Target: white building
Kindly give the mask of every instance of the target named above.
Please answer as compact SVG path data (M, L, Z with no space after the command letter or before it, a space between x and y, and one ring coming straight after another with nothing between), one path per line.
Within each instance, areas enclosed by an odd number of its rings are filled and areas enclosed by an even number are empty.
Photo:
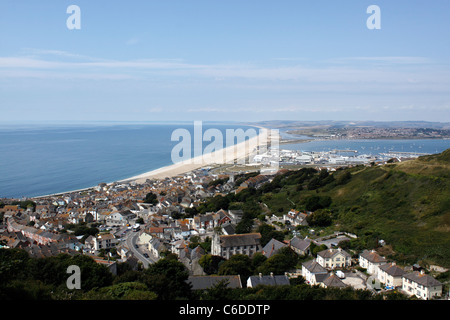
M289 221L289 223L293 226L304 225L308 225L307 221L306 220L307 214L302 212L300 212L294 209L291 209L288 213L283 215L284 222L285 221Z
M340 248L336 249L328 249L321 251L317 254L317 262L323 267L327 269L343 268L351 266L351 255L345 251Z
M405 273L405 271L397 266L396 265L395 263L391 263L387 264L381 265L378 268L377 278L380 282L387 286L392 287L401 287L403 283L403 282L402 278Z
M311 260L302 264L302 277L305 279L306 283L313 285L317 284L316 279L316 275L327 275L328 273L329 272L316 261L315 260Z
M302 156L297 156L295 159L297 162L305 164L310 163L311 163L312 159L313 158L309 155L300 155Z
M94 249L97 251L101 249L108 249L115 248L118 242L118 241L113 234L107 233L103 234L101 234L94 238Z
M216 255L224 257L225 259L229 259L232 255L239 254L243 254L247 255L251 257L255 253L262 249L260 244L261 234L259 233L238 234L232 235L225 235L219 236L216 232L212 239L211 251L212 255Z
M426 300L430 299L434 297L438 297L442 295L442 289L443 287L441 283L432 277L426 274L422 270L421 272L415 271L415 272L404 274L402 278L403 282L402 289L407 295L414 295L418 298Z
M364 250L359 256L359 264L362 268L366 269L369 274L373 275L377 275L378 269L378 267L384 264L387 262L385 258L381 256L374 250L368 251L370 250Z

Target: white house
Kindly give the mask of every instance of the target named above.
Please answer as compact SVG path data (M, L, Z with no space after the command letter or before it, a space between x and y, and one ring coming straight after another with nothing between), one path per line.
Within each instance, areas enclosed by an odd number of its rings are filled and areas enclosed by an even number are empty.
M402 278L403 282L402 289L407 295L414 295L418 298L426 300L430 299L434 297L438 297L442 295L442 291L443 287L441 283L432 277L426 274L422 271L414 271L416 272L408 273L404 274Z
M96 237L93 239L94 249L97 251L101 249L108 249L115 248L118 242L117 238L112 234L108 233L104 233L106 234L101 234Z
M405 271L397 266L396 265L395 263L387 263L389 264L384 264L379 266L378 269L377 278L379 281L387 286L394 287L401 287L403 283L403 282L402 278L405 273Z
M308 224L306 220L307 214L298 211L293 209L291 209L287 214L283 215L283 219L286 221L290 221L288 222L293 226L304 225L308 225Z
M119 211L111 213L106 219L106 222L110 224L116 225L120 225L125 226L125 225L130 223L131 220L136 218L136 214L132 213L132 212L128 210L126 211L119 212Z
M153 237L147 232L144 230L142 233L141 231L137 239L137 243L140 244L148 244Z
M344 250L339 248L337 249L327 249L319 252L316 259L319 264L323 267L328 269L343 268L351 266L351 255Z
M373 275L377 275L378 269L378 267L384 264L387 262L385 258L381 256L374 250L368 251L370 250L364 250L359 256L359 265L363 268L365 268L369 274Z
M315 260L311 260L302 264L302 277L305 279L306 283L313 285L317 284L316 281L316 275L327 275L328 273L329 272L316 261Z
M151 253L157 258L158 258L162 257L160 256L161 252L169 250L167 248L161 240L157 238L152 238L154 239L151 239L148 245L148 248Z

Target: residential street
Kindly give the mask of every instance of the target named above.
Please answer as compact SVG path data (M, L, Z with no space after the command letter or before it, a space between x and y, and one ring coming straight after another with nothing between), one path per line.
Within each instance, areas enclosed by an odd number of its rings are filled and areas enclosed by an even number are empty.
M137 239L140 233L141 232L138 232L128 231L125 237L126 237L126 245L136 258L143 263L144 268L148 268L149 264L154 264L157 260L149 251L143 248L136 248ZM148 256L148 258L144 257L145 252Z

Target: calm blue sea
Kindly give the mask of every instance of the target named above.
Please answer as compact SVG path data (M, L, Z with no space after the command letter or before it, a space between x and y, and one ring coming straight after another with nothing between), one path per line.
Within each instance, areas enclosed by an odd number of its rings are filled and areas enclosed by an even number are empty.
M162 123L128 124L106 123L63 125L8 125L4 124L0 125L0 198L4 197L8 198L31 197L88 188L103 182L108 183L124 179L172 164L171 151L181 141L171 141L172 132L177 129L186 129L193 134L193 121L183 123ZM227 123L207 123L202 123L203 133L210 128L219 129L223 134L224 140L226 129L250 129L251 127ZM212 143L207 141L203 143L203 148ZM222 146L226 147L225 140Z
M312 141L299 143L285 144L280 145L280 149L292 150L296 150L304 152L316 152L338 150L354 150L358 151L357 155L364 155L362 154L378 156L383 153L389 153L402 152L436 154L450 148L450 140L442 139L407 139L403 140L381 139L367 140L369 139L349 140L331 140L313 139ZM312 139L312 137L295 135L287 133L286 130L280 130L280 136L284 139ZM344 152L340 152L344 155L349 153ZM355 155L353 152L349 154Z
M108 183L124 179L162 167L173 164L171 157L172 150L179 142L170 140L175 129L185 129L193 133L193 122L182 123L135 123L129 124L109 123L36 125L0 124L0 197L12 198L29 197L58 193L91 187L103 182ZM450 140L340 140L336 141L316 141L305 143L286 145L280 145L284 149L292 149L306 151L327 151L335 149L347 149L358 150L358 154L376 154L392 151L400 151L430 153L439 153L450 147ZM203 122L203 133L209 129L220 129L225 140L225 129L250 129L250 127L233 123L211 123ZM203 142L204 149L210 142Z
M279 145L281 149L292 150L297 150L305 152L312 151L320 152L321 151L344 150L355 150L359 152L355 155L371 155L378 156L383 153L405 152L423 154L421 153L432 154L439 153L449 148L450 148L450 140L433 139L413 140L385 140L381 139L377 140L369 140L364 139L360 140L320 140L302 143L288 144ZM347 152L340 152L342 155L347 154Z

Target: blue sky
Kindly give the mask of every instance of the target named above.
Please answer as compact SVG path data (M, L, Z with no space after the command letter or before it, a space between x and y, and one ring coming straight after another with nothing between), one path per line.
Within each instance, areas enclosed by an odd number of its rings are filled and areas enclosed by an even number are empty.
M219 120L254 121L265 120L409 120L450 121L450 2L446 0L426 1L347 0L343 1L229 1L102 1L1 0L0 8L0 121L79 121L102 120L124 121ZM369 30L366 25L367 7L374 4L381 8L381 30ZM69 30L66 25L68 5L79 5L81 12L81 30Z

